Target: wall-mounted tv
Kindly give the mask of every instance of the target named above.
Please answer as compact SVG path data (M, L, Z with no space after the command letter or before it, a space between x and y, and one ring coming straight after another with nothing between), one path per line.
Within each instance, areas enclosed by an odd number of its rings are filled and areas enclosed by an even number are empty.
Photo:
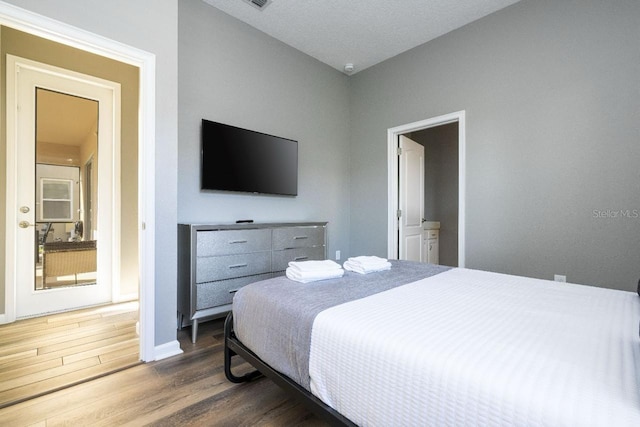
M201 179L201 189L210 190L257 193L296 196L298 176L298 142L293 140L257 132L203 119L202 124Z

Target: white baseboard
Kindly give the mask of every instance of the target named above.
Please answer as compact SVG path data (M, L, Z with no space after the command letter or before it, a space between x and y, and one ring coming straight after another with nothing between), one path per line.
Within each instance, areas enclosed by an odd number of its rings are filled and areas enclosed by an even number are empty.
M6 316L6 314L0 314L0 324L4 324L7 323Z
M113 298L113 302L116 303L139 300L139 296L137 292L133 292L135 293L123 294L122 294Z
M183 353L180 347L179 341L176 340L157 346L155 346L154 351L155 359L156 361L171 357Z

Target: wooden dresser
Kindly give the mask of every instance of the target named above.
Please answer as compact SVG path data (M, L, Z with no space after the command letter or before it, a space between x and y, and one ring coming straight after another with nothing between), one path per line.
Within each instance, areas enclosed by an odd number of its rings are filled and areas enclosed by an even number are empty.
M326 222L302 222L304 223L178 224L178 328L192 323L192 342L196 342L198 322L223 316L230 310L234 293L241 287L254 282L277 276L283 275L290 261L317 260L326 259Z

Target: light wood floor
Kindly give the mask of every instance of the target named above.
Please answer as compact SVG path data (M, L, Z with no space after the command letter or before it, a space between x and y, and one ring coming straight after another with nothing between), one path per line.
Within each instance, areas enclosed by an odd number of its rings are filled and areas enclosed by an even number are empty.
M138 302L129 302L28 319L20 320L14 323L0 326L0 408L30 398L110 373L139 363L139 338L136 332L136 323L138 319Z
M177 333L184 353L165 360L140 365L79 385L5 408L0 410L0 423L4 426L57 426L62 425L85 426L141 426L145 425L166 426L326 426L324 422L315 417L300 404L286 395L275 383L265 378L244 384L234 384L227 381L223 371L223 323L221 319L200 324L197 344L191 344L189 327ZM238 373L247 368L247 364L241 364L233 371Z

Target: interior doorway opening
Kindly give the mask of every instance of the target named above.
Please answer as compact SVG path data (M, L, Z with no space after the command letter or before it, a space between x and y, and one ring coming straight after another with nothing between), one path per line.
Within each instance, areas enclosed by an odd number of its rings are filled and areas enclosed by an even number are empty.
M156 76L155 55L137 48L123 44L9 4L1 3L0 8L0 22L3 32L7 27L66 46L80 49L82 51L133 66L137 71L139 78L139 107L135 109L138 126L135 132L139 137L137 146L140 152L137 159L139 191L136 200L137 209L139 213L135 235L139 238L137 246L139 250L139 267L136 274L139 279L140 305L140 358L144 361L158 360L181 352L177 343L167 343L161 346L155 346L155 190L155 98ZM15 286L4 286L5 308L0 315L0 323L10 323L16 319L16 309L14 304ZM4 254L6 265L16 262L15 251L9 251ZM6 283L15 283L15 278L7 270L4 275ZM7 217L6 224L12 226L16 219ZM8 227L5 231L7 235L15 231Z
M458 217L459 213L458 202L458 181L459 177L458 152L459 148L458 121L431 127L404 134L424 148L424 169L422 186L423 212L421 227L425 236L423 244L423 254L422 261L454 267L458 267ZM401 189L403 184L400 182Z
M400 234L401 196L402 191L400 187L399 142L400 135L409 135L413 138L417 135L419 139L429 134L428 130L446 125L455 126L457 134L457 220L455 226L457 230L456 242L457 250L457 267L465 267L465 181L466 159L465 111L457 112L388 129L388 229L388 259L398 259L401 251ZM423 222L433 223L438 222L436 218L422 218ZM450 264L454 264L450 258L451 254L446 256ZM430 214L437 215L437 210Z
M15 257L16 262L6 264L7 286L16 290L6 299L15 309L14 318L22 318L69 310L117 301L119 295L114 285L122 279L120 266L121 242L120 224L121 194L120 176L121 170L121 85L115 82L29 59L7 54L7 179L12 183L7 186L6 212L7 220L6 253ZM100 223L100 231L106 238L97 245L97 229L89 230L90 240L84 240L83 213L80 207L80 167L86 158L98 155L100 184L94 193L100 203L94 224ZM83 286L75 286L78 275L95 273L94 281L89 277ZM82 128L75 125L84 113L87 117ZM70 278L59 283L57 277Z

